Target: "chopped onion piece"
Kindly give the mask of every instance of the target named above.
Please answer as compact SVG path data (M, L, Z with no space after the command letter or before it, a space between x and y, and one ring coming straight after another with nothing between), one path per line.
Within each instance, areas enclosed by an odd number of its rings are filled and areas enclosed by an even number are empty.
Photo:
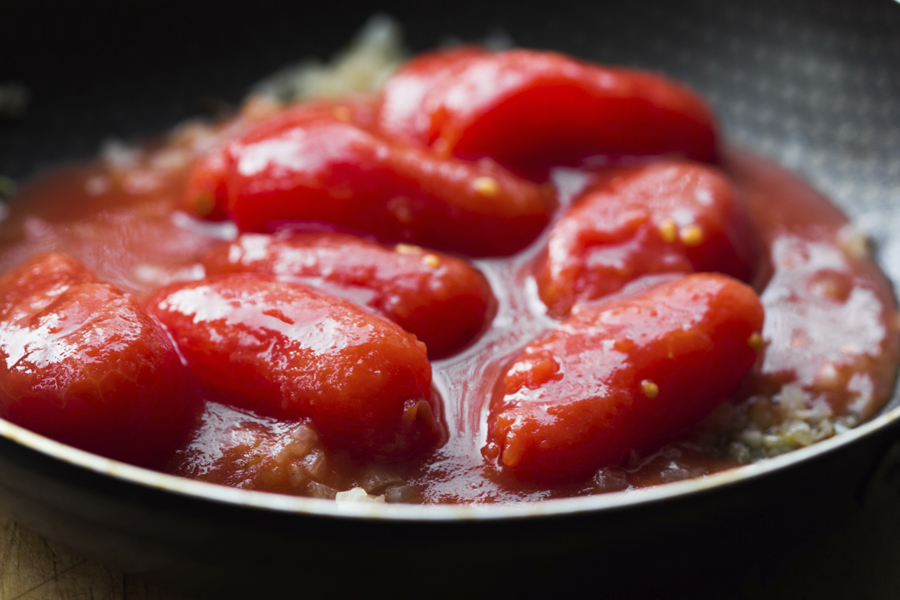
M363 488L356 487L344 492L338 492L335 496L336 502L353 503L368 502L381 503L385 502L385 495L375 496L370 496Z

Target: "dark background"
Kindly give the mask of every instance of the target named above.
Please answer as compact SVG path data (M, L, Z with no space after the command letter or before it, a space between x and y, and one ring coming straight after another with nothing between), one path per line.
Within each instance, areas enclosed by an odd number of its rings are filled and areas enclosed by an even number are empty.
M590 59L660 69L700 89L719 111L727 136L805 172L815 183L844 202L872 204L872 197L896 192L900 169L900 5L891 0L761 0L734 2L717 0L614 2L575 0L492 2L469 0L443 4L421 1L241 2L107 0L57 3L46 0L5 0L0 3L0 80L19 80L32 90L31 108L22 119L0 121L0 172L20 180L66 158L93 156L103 138L137 139L167 130L181 119L202 113L215 98L236 102L253 82L285 64L313 54L325 59L342 46L371 14L379 10L396 16L404 25L411 49L422 50L449 36L476 40L500 29L521 45L557 49Z

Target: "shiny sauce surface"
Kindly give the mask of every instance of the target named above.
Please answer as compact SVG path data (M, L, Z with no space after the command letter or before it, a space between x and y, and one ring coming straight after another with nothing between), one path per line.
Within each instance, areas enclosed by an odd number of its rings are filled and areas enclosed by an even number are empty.
M550 486L524 482L502 472L482 456L490 401L497 382L515 355L530 341L557 326L539 298L534 277L536 261L547 240L547 231L524 251L508 258L470 261L487 277L498 303L491 326L469 347L452 357L433 361L433 387L442 399L445 439L438 447L415 459L387 465L370 465L322 445L303 423L287 423L219 403L212 392L196 426L166 470L177 475L246 488L312 495L363 487L392 501L437 503L522 501L593 494L652 485L710 474L821 439L873 416L891 397L899 355L897 307L890 284L867 253L865 241L834 206L795 175L744 151L731 149L719 165L731 177L761 242L762 260L753 285L765 305L764 353L738 393L698 426L648 454L632 453L620 467L602 468L587 480ZM0 229L0 271L7 272L32 255L51 250L63 251L85 264L102 279L144 300L157 288L170 282L203 279L200 259L208 250L237 236L231 223L203 223L177 210L187 171L197 150L187 126L165 141L98 163L67 167L43 176L23 189ZM590 173L558 169L552 177L562 202L556 218L590 180ZM247 457L241 476L220 467L223 461ZM298 460L317 481L298 481ZM784 417L787 405L793 405L790 420ZM779 430L780 421L794 423Z

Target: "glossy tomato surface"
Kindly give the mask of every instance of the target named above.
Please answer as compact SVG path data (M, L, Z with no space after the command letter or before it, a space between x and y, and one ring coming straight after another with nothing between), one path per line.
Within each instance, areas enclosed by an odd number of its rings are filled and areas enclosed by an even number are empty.
M81 264L60 252L38 255L0 280L0 409L3 418L66 443L113 458L156 467L171 454L193 420L195 402L187 389L184 369L171 341L159 323L145 312L134 297L104 283Z
M309 284L367 307L395 322L426 345L430 359L447 357L462 349L487 327L495 310L496 302L486 278L473 267L458 258L405 244L387 247L353 236L329 233L296 233L284 235L244 234L232 242L215 247L202 260L208 275L248 272Z
M681 84L658 74L592 65L557 53L518 49L494 53L465 48L423 55L407 64L386 85L381 97L378 123L384 132L430 146L439 153L469 159L488 157L517 172L542 180L552 166L579 166L584 159L599 155L652 155L677 154L699 161L716 161L717 128L714 115L700 96Z
M599 175L600 181L589 188L552 228L545 253L537 269L537 281L540 294L552 315L565 316L578 301L595 299L617 291L630 282L643 276L669 272L719 272L749 282L756 272L759 259L755 234L733 186L723 172L705 165L674 161L661 161L640 167L611 169Z
M698 421L733 392L752 367L762 346L763 309L756 294L747 286L723 275L695 274L617 299L584 306L550 333L530 344L505 372L502 387L492 405L486 455L498 459L501 466L529 477L560 479L621 463L629 451L656 446Z
M400 327L349 302L300 285L246 274L211 277L205 280L174 285L160 290L148 302L149 311L166 326L192 370L208 385L219 391L229 403L280 418L298 420L310 418L326 441L359 454L397 458L414 452L437 437L439 408L433 405L430 367L424 346Z
M556 204L552 191L515 176L492 161L472 162L436 155L426 149L396 141L348 121L321 114L289 110L229 146L230 161L227 189L227 214L242 231L271 231L296 223L326 224L375 235L387 241L411 243L475 256L512 254L532 242L546 225Z

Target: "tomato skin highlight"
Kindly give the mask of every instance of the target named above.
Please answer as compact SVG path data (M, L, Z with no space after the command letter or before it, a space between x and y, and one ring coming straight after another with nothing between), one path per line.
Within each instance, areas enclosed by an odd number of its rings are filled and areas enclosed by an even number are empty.
M624 294L621 299L580 306L573 316L544 337L530 343L509 368L493 401L489 422L488 444L482 452L487 456L496 456L501 467L527 479L562 479L583 476L600 467L618 465L630 450L644 450L657 446L701 419L738 387L758 357L750 338L761 331L764 313L758 297L748 286L720 274L696 274L658 285L635 295Z
M221 145L200 156L191 167L181 198L181 209L197 217L212 221L220 221L228 219L228 184L229 174L233 166L233 157L228 146L253 133L264 136L267 132L276 133L287 127L322 118L329 118L351 122L361 126L371 126L374 118L373 108L369 102L358 98L342 102L310 102L292 106L279 110L267 118L241 115L230 124L222 135L225 139Z
M522 180L491 162L473 163L452 159L441 159L426 149L400 144L347 122L321 117L274 132L255 133L230 147L234 162L228 186L230 216L242 231L273 231L289 223L324 223L369 233L388 241L409 243L476 256L510 254L528 245L548 223L556 200L535 184Z
M602 176L602 181L587 190L552 228L546 251L537 265L536 276L540 296L553 317L565 317L577 302L595 299L615 292L638 277L663 273L720 272L744 281L752 280L758 263L757 240L728 179L713 167L692 163L664 161L641 167L607 170Z
M198 160L190 173L181 206L187 212L212 221L230 217L243 232L271 232L287 226L325 226L372 234L390 242L404 242L476 256L509 255L527 246L545 227L557 202L549 190L517 177L488 159L477 163L441 157L429 150L388 138L370 130L373 119L372 106L359 100L343 103L311 103L290 107L243 133L240 138Z
M62 442L104 456L144 466L157 466L169 456L194 419L196 406L186 387L185 371L172 342L159 323L150 317L133 297L101 281L82 265L61 252L36 256L0 279L0 391L0 417Z
M496 301L488 283L482 274L462 260L444 254L429 252L417 246L400 245L390 248L349 235L329 233L294 233L289 235L242 234L234 241L211 250L202 261L208 275L247 272L310 285L365 306L393 321L425 343L431 360L452 355L468 344L486 328L496 308Z
M713 162L717 160L717 127L713 113L700 96L682 84L658 74L589 64L561 54L521 49L495 53L477 52L471 49L428 53L407 63L387 83L379 101L378 124L384 133L430 146L440 153L470 160L489 157L513 171L540 181L553 166L577 166L594 155L655 155L678 154L696 161ZM431 84L427 91L421 91L426 83Z
M155 293L148 302L149 310L168 328L189 366L204 383L221 392L230 404L277 418L299 420L310 418L325 441L354 453L377 458L397 458L410 455L435 439L439 431L437 406L431 392L431 367L423 344L394 324L342 299L322 294L305 286L246 274L211 277L205 280L171 285Z

